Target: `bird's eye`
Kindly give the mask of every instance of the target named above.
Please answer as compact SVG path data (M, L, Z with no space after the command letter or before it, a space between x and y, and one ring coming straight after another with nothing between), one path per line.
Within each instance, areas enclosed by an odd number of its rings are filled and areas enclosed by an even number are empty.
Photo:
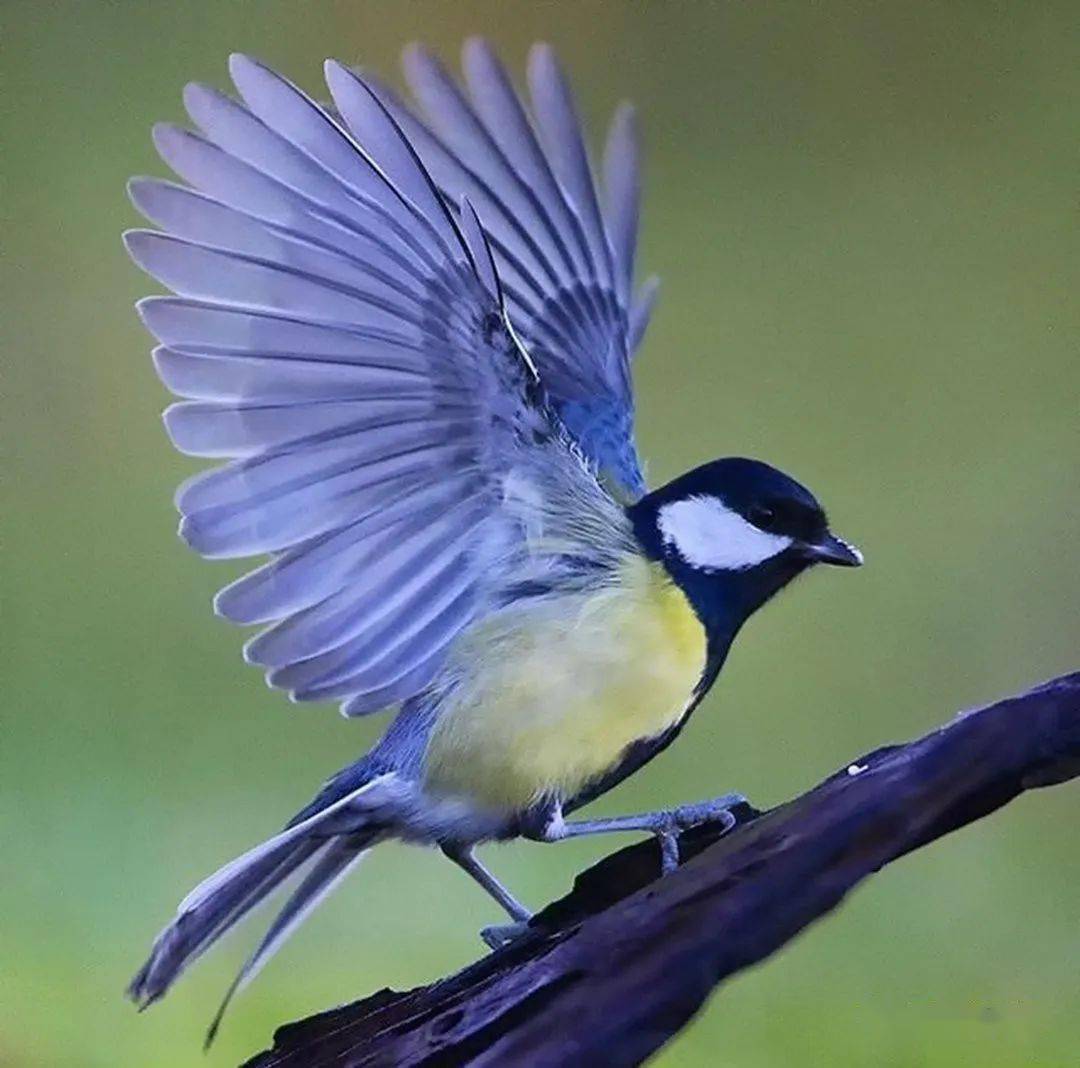
M748 516L751 522L760 529L768 531L774 527L777 519L776 513L772 508L762 505L757 505L752 508Z

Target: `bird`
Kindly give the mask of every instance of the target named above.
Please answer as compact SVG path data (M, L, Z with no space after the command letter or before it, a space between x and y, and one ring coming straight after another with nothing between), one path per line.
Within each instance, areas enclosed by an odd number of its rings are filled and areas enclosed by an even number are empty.
M744 622L793 580L818 565L859 566L861 553L833 532L816 497L794 478L759 460L715 458L650 492L635 443L632 365L656 302L657 280L636 281L641 153L634 109L624 103L614 114L599 165L594 168L570 85L550 45L532 47L521 94L490 43L472 38L463 45L460 79L418 44L404 51L405 98L365 71L331 60L324 66L329 99L321 103L254 58L230 57L234 96L197 83L183 91L192 126L156 125L153 142L180 182L138 177L128 185L133 205L155 226L123 235L132 260L172 293L139 301L159 378L179 400L164 411L166 431L181 454L223 461L182 484L176 495L181 538L205 558L265 558L214 597L217 615L258 629L243 655L295 701L338 701L346 717L393 713L375 747L336 773L282 830L215 872L184 898L127 991L141 1009L160 999L189 965L283 883L293 891L230 987L207 1035L211 1040L232 997L373 846L390 839L438 848L504 908L511 922L486 933L495 948L528 924L530 913L475 855L480 843L520 838L549 843L588 834L635 830L657 836L664 872L678 865L678 834L700 819L729 817L737 796L605 820L568 818L666 750L714 683Z

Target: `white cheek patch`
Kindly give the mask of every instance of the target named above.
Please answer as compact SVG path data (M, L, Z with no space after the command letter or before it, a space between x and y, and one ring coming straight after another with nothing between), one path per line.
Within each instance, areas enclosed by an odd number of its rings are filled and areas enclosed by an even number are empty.
M695 567L708 570L743 570L756 565L778 554L792 543L791 538L762 531L713 496L696 496L663 505L658 514L658 528L665 544L675 549L685 562Z

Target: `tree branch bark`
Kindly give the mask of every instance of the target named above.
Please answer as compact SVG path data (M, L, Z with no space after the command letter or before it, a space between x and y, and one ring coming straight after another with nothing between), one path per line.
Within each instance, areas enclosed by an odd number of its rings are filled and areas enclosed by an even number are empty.
M656 843L644 842L619 850L578 876L572 891L534 917L528 935L447 978L405 993L387 991L278 1029L273 1048L248 1061L247 1068L289 1068L438 1065L627 1066L639 1064L688 1023L717 984L776 951L814 920L834 909L853 886L898 857L991 813L1028 789L1064 782L1080 773L1080 673L1073 673L982 709L961 714L940 729L908 744L879 749L846 766L806 794L765 814L746 807L735 830L720 838L717 826L701 825L683 836L683 865L659 880Z

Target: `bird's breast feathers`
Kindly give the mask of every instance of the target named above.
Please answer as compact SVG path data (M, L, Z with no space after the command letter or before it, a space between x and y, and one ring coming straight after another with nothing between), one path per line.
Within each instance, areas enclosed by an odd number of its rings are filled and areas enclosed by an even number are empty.
M506 608L479 626L455 649L454 688L446 697L430 738L425 761L425 787L437 794L459 796L496 811L519 812L544 798L569 799L588 782L613 767L630 744L659 734L682 717L706 663L706 633L685 596L660 567L638 556L628 556L609 582L589 592L553 595Z

